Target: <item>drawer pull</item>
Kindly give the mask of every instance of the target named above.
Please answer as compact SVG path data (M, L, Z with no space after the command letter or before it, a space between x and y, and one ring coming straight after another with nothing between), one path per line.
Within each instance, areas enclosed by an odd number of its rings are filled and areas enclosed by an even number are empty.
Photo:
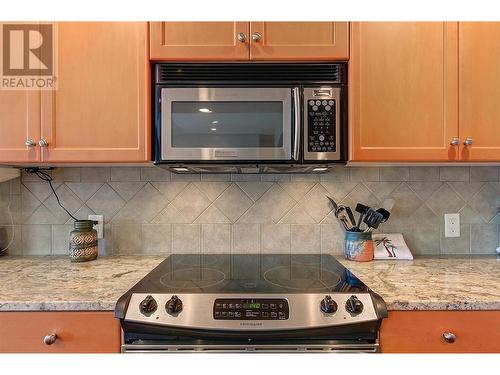
M442 335L443 339L448 343L454 343L456 340L456 335L451 332L444 332Z
M45 336L43 341L45 345L51 345L55 343L58 337L56 333L52 333L46 336Z

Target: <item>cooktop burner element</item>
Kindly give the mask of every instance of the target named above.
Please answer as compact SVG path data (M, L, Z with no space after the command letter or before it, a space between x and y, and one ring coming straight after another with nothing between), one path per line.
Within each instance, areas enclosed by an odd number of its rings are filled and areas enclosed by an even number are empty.
M334 258L330 255L314 254L176 254L168 257L118 300L114 315L120 319L124 330L125 350L143 350L151 344L172 350L172 345L199 345L203 348L213 348L213 339L219 344L243 345L246 349L248 344L266 346L278 339L315 341L315 345L326 348L335 341L334 347L338 348L344 340L364 343L372 350L376 344L378 331L381 321L388 314L383 300Z
M269 283L289 290L306 291L323 291L327 292L334 289L341 281L341 276L334 272L329 271L316 266L291 264L290 266L280 266L269 270L264 273L264 279Z
M192 290L201 290L215 285L224 281L226 277L225 273L217 269L205 268L187 268L171 271L160 277L160 283L166 287L181 291Z

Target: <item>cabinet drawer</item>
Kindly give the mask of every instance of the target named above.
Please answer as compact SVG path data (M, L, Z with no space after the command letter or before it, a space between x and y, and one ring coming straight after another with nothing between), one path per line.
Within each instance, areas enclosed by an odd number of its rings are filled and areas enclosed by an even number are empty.
M471 353L475 352L494 353L500 353L500 311L389 311L389 317L382 322L380 338L381 351L387 353ZM456 338L453 343L446 342L443 337L443 332L452 332Z
M18 352L23 353L108 353L119 352L121 337L119 321L113 317L113 312L0 312L0 353ZM44 337L54 332L58 337L52 345L44 344Z

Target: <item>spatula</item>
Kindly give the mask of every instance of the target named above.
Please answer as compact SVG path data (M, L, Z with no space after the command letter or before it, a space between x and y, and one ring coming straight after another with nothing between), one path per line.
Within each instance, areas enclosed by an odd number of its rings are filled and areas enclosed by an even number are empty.
M379 213L383 216L383 220L380 222L382 223L386 222L390 216L390 212L387 210L383 208L380 208L375 211Z
M366 213L365 213L363 222L370 228L377 229L381 222L383 221L384 217L382 214L370 208L369 208Z
M360 231L360 226L363 220L363 218L366 213L366 212L371 208L360 203L359 202L356 206L356 212L360 213L357 224L353 229L355 231Z

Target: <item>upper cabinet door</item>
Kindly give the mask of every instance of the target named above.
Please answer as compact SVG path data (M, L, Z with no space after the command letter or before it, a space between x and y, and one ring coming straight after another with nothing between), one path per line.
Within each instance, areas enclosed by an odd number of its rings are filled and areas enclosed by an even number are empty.
M252 60L347 60L349 57L349 31L348 22L251 22L250 29L251 48L250 55Z
M40 138L40 94L39 90L33 91L0 90L0 163L31 162L35 162L40 160L40 147L37 145ZM32 146L27 146L26 143L32 141Z
M460 94L460 140L469 144L463 146L460 156L461 160L482 161L500 161L500 41L500 22L465 22L459 24L459 57L460 65L459 70Z
M351 36L351 50L349 78L350 159L354 161L437 161L458 160L460 145L454 146L450 144L453 138L458 137L458 57L457 23L427 22L362 22L352 23Z
M249 60L249 22L150 22L150 55L152 60Z
M42 162L142 162L150 159L150 80L147 41L148 23L128 22L63 22L58 24L58 86L57 90L42 92L42 113L41 136L48 143L48 147L42 147Z

